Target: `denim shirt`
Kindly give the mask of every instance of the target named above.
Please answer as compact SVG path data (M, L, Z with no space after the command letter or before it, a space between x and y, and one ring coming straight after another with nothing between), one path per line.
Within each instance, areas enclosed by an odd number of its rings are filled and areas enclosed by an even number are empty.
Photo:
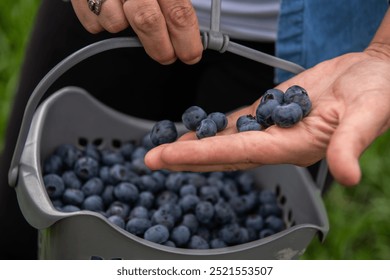
M276 45L276 56L291 61L300 65L305 68L309 68L322 61L350 52L363 51L369 44L379 26L388 7L388 0L282 0L278 26L278 31ZM294 75L294 74L276 68L276 83L280 83Z

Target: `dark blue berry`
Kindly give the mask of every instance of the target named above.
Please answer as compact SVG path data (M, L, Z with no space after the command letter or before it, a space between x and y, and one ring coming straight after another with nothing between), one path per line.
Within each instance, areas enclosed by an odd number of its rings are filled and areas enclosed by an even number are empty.
M148 209L143 206L136 206L130 211L130 215L129 217L130 219L135 218L143 218L148 219L149 217L149 213Z
M192 235L188 244L188 248L191 249L209 249L210 247L207 241L203 238L197 235Z
M86 197L82 204L82 209L88 210L96 212L102 212L104 209L104 203L102 198L98 195L92 195L87 197Z
M121 216L123 218L127 218L129 214L130 210L130 206L127 204L117 200L113 202L108 206L106 213L108 216L117 215Z
M159 224L152 226L147 229L144 234L144 239L149 241L161 244L165 243L169 238L169 231L167 227L163 225Z
M190 130L195 132L197 128L200 124L203 119L207 118L207 114L201 107L197 106L192 106L187 109L186 109L182 115L182 121L185 127Z
M63 161L61 157L55 154L52 155L51 155L44 161L43 168L43 173L46 174L50 174L52 173L60 175L62 173L64 166Z
M300 106L296 103L289 103L291 104L286 104L278 106L275 108L272 114L272 118L277 126L284 128L292 127L300 121L302 120L303 116L303 112Z
M215 238L210 241L210 248L214 249L223 248L227 247L228 246L224 241L219 238Z
M109 216L108 219L110 222L124 229L125 227L125 222L123 218L117 215L112 215L114 216Z
M301 108L303 113L303 117L307 116L311 110L312 106L312 104L308 94L306 90L300 86L296 85L293 85L287 89L284 95L284 102L288 104L291 103L297 103Z
M131 218L126 224L125 229L129 232L135 235L139 236L143 236L146 230L153 226L150 220L145 218Z
M274 232L278 232L282 231L285 227L284 221L280 218L281 217L271 215L272 216L268 216L265 220L265 227L266 227L273 230Z
M180 188L180 189L179 193L181 197L183 197L189 194L196 195L197 193L197 187L196 189L195 185L191 184L186 184L184 185Z
M122 202L127 203L133 203L138 199L139 193L138 189L134 184L127 182L122 182L115 186L114 190L114 194L117 199Z
M259 233L259 239L261 239L272 235L276 233L271 229L267 228L262 229Z
M255 214L250 214L252 215L248 215L245 220L245 226L248 228L253 229L257 231L260 231L264 226L264 221L261 215Z
M139 193L138 202L137 200L137 205L142 206L148 209L150 209L153 207L155 199L155 197L153 193L149 191L143 191Z
M63 194L65 189L65 186L63 180L59 175L55 174L48 174L43 177L43 179L44 185L49 197L52 199L56 199L60 198Z
M63 212L67 212L67 213L79 211L81 210L80 208L74 205L63 205L65 206L61 207L61 211Z
M82 184L81 182L75 173L71 170L67 171L66 170L63 174L62 172L62 178L64 182L66 188L79 189L81 188Z
M238 132L251 131L258 131L262 130L262 127L260 123L258 123L256 118L255 118L251 115L243 115L238 118L236 122L236 127Z
M175 123L169 120L161 120L163 121L158 121L153 127L151 131L150 138L152 143L156 146L167 143L170 143L176 141L178 134L177 129Z
M84 193L86 196L95 195L93 194L99 195L103 192L104 188L104 184L102 180L98 177L93 177L87 181L82 185L81 189Z
M190 229L187 226L183 225L177 225L179 226L174 227L171 232L170 238L177 246L182 247L187 244L187 243L190 239L191 235Z
M264 189L260 191L258 195L259 202L262 204L269 203L277 203L277 197L275 193L271 190L267 189Z
M73 168L74 165L77 160L82 156L82 152L75 145L71 144L62 144L55 150L55 154L59 156L62 160L66 168Z
M217 127L217 130L218 132L223 130L227 127L228 121L228 120L225 114L220 112L212 112L206 117L214 121Z
M85 146L84 151L84 156L92 157L93 158L99 162L101 157L100 152L96 146L90 143L89 143Z
M259 102L264 103L265 103L269 100L276 100L279 104L283 104L284 102L284 95L283 91L280 90L275 88L274 88L267 90L263 95L261 101Z
M206 224L210 222L211 222L215 212L213 204L208 201L200 201L196 206L195 210L195 214L200 223Z
M277 106L280 106L280 104L277 100L271 99L264 103L260 103L257 108L256 111L256 119L259 124L264 128L266 128L274 124L274 121L272 117L272 113Z
M197 232L199 225L198 219L196 217L193 213L188 213L184 215L182 219L181 224L187 226L190 230L193 235L196 231Z
M183 212L186 213L193 211L200 200L198 196L194 194L188 194L186 195L181 197L178 202Z
M112 166L116 164L123 164L125 160L123 156L120 151L114 150L110 150L106 149L101 151L101 160L102 164L108 166Z
M99 163L94 158L88 157L81 157L75 162L74 171L77 176L82 180L87 180L94 177L97 177L99 172Z
M215 136L217 132L217 126L213 120L209 119L205 119L203 120L202 120L198 127L196 129L196 135L198 139Z
M62 202L63 200L64 204L68 204L73 205L80 206L84 200L85 197L84 192L79 189L74 189L68 188L67 190L66 188L62 196Z
M122 144L120 148L120 152L126 161L127 160L131 160L131 158L136 146L133 141L126 141L126 142Z

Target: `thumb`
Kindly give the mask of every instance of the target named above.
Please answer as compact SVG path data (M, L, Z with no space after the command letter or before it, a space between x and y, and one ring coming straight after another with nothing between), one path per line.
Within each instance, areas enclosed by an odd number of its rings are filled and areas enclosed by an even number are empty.
M341 120L339 125L332 136L327 151L327 159L330 171L337 182L346 186L353 186L359 184L361 177L361 171L359 161L360 156L364 151L375 139L380 134L381 126L370 109L365 110L360 108L360 110L355 110L352 112L347 112Z

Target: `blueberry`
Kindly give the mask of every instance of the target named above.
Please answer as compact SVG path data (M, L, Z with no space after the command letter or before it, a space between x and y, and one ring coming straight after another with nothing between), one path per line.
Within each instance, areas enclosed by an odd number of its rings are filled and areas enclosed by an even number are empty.
M202 186L199 191L199 198L202 200L212 202L210 203L215 204L220 198L220 194L219 190L216 185L209 186L205 185L207 186Z
M175 218L173 214L169 212L159 208L153 214L151 218L152 223L153 225L160 224L165 226L166 228L171 229L174 227L176 219Z
M282 216L282 210L277 203L263 203L265 204L261 204L259 208L259 214L265 218L272 215L280 217Z
M82 209L98 212L100 212L104 210L104 203L102 198L98 195L93 195L86 197L82 204Z
M198 219L196 217L193 213L188 213L184 215L182 219L181 224L187 226L190 230L193 235L196 231L197 232L199 225Z
M276 107L273 112L272 114L272 118L277 126L284 128L292 127L293 126L303 119L303 112L300 106L296 103L291 103L289 104L281 105Z
M137 217L129 220L126 224L125 229L129 232L135 235L139 236L143 236L146 230L153 226L150 220L145 218L137 218Z
M81 188L82 184L80 180L78 178L76 174L71 170L69 170L62 173L62 178L64 182L66 188L79 189Z
M114 202L116 198L115 199L114 192L114 186L112 185L106 185L104 188L103 193L102 191L101 196L105 205L109 205L113 202Z
M152 171L145 165L144 159L143 157L141 158L136 158L132 160L131 165L131 170L136 174L138 175L151 174Z
M226 199L228 200L232 198L233 197L238 196L239 192L238 185L237 187L237 182L232 179L225 179L224 182L224 184L220 191L222 196Z
M125 165L118 163L115 164L108 168L110 169L109 170L110 182L115 184L123 181L127 181L129 179L130 175L129 176L129 171L125 166Z
M262 229L259 233L259 239L261 239L272 235L276 233L271 229L267 228Z
M119 201L113 201L108 207L106 211L106 213L108 216L117 215L121 216L123 218L127 218L129 214L130 208L131 207L127 204Z
M208 201L200 201L196 206L195 210L195 214L200 223L206 224L210 222L211 222L215 212L213 204Z
M191 233L188 227L184 225L178 225L172 229L170 236L171 240L179 247L184 247L190 239L191 235Z
M176 193L169 190L165 190L161 192L156 196L156 206L159 207L165 204L169 204L173 203L173 204L177 203L177 202L179 198L177 194Z
M225 225L220 229L219 234L219 238L227 244L230 245L234 245L240 243L242 233L241 228L237 223L232 223Z
M148 219L149 215L149 213L148 209L143 206L135 206L130 212L130 219L135 218L143 218Z
M228 121L228 120L225 114L220 112L212 112L206 117L214 121L217 127L217 130L218 132L223 130L227 127Z
M161 244L165 243L169 238L169 231L166 226L159 224L152 226L147 229L144 234L144 239L148 240L149 241Z
M243 214L248 212L252 210L256 203L256 198L254 194L252 193L248 193L250 194L246 194L234 197L229 200L229 203L234 210L237 214Z
M131 160L132 155L136 146L133 141L127 141L123 143L120 148L120 152L125 160Z
M168 240L162 244L169 247L176 248L177 247L175 243L173 241L169 240Z
M215 238L210 241L210 246L212 249L223 248L227 247L228 246L224 241L219 238Z
M195 185L191 184L187 184L183 185L180 189L179 193L181 197L183 197L189 194L194 195L198 194L197 193L197 187L196 189Z
M97 177L99 172L99 163L94 158L88 157L81 157L75 162L74 171L77 176L82 180L87 180L94 177Z
M87 181L82 185L81 189L84 193L86 196L95 195L93 194L99 195L103 192L104 188L104 184L102 180L98 177L93 177Z
M275 88L274 88L267 90L263 95L261 101L259 102L264 103L265 103L269 100L276 100L279 104L283 104L284 102L284 95L283 91L280 90Z
M274 232L278 232L282 231L285 227L284 221L279 217L278 216L270 215L272 216L268 216L265 220L265 227L270 229L274 231Z
M108 219L110 222L124 229L125 227L125 222L123 218L117 215L111 215L113 216L109 216Z
M44 185L49 197L52 199L56 199L61 197L65 189L65 186L63 180L59 175L55 174L48 174L43 177L43 179Z
M303 117L307 116L311 110L312 106L312 104L308 94L306 90L300 86L296 85L293 85L286 90L284 97L284 102L288 104L291 103L297 103L301 108L303 113Z
M80 206L84 200L85 197L84 192L79 189L72 189L70 188L65 190L62 196L62 201L66 204Z
M215 204L215 221L219 224L226 224L235 221L236 217L235 211L233 209L226 201L222 200L219 201L219 202Z
M250 173L246 172L243 172L236 177L236 179L239 185L240 190L244 193L248 193L252 191L254 188L255 184L255 180L254 176Z
M59 156L62 160L66 168L73 168L74 165L77 160L82 156L82 152L75 146L72 144L62 144L56 149L54 153Z
M196 129L196 135L198 139L215 136L217 132L217 126L215 122L213 120L209 119L203 119L199 125Z
M136 159L143 159L147 152L147 149L146 148L142 146L139 146L135 148L131 156L131 159L132 161Z
M123 156L120 151L106 149L101 151L101 160L102 164L108 166L112 166L115 164L123 164L125 160Z
M200 124L203 119L207 118L207 114L201 107L197 106L192 106L187 109L186 109L182 115L182 121L185 127L190 130L195 132L197 128Z
M142 137L141 142L141 146L145 148L147 150L149 150L157 146L152 142L151 137L151 132L150 132L148 133L147 133Z
M248 228L255 229L253 230L260 231L264 226L264 221L261 215L255 214L250 214L252 215L248 215L245 220L245 226Z
M179 193L180 189L184 183L186 179L185 174L182 172L172 172L166 177L165 184L166 188L171 191L177 193Z
M203 238L197 235L192 235L188 244L188 248L191 249L209 249L210 247L207 241Z
M43 173L46 174L54 173L59 175L61 174L64 167L64 165L61 157L57 155L53 154L52 154L44 161L43 168Z
M251 115L243 115L238 118L236 122L236 127L238 132L251 131L258 131L262 130L262 127L260 123L258 123L256 118Z
M152 143L156 146L167 143L170 143L176 141L178 134L177 129L175 123L169 120L161 120L163 121L158 121L153 127L151 131L150 138Z
M74 205L63 205L65 206L61 207L61 211L64 212L74 212L82 210L78 207Z
M195 186L196 187L201 187L201 186L206 184L206 177L201 173L188 173L186 182L187 184L191 184Z
M134 184L127 182L122 182L115 186L114 190L114 194L117 199L122 202L127 203L133 203L138 199L139 193L138 189Z
M112 177L111 179L110 167L108 166L101 166L99 170L99 178L106 184L112 184L114 183Z
M138 202L137 200L137 205L142 206L148 209L150 209L153 207L155 199L155 197L153 193L149 191L143 191L139 193Z
M266 128L274 124L274 121L272 117L272 113L277 106L280 106L280 104L277 100L273 99L270 99L264 103L260 103L258 106L256 110L256 119L259 124L264 128Z
M178 202L183 212L186 213L193 211L200 200L198 196L194 194L188 194L186 195L181 197Z
M262 204L269 203L277 203L277 198L275 192L271 191L273 190L266 189L264 189L260 191L258 195L259 202Z
M93 158L98 161L100 161L101 156L99 151L96 146L90 143L88 143L85 147L83 153L84 151L84 156L88 156Z

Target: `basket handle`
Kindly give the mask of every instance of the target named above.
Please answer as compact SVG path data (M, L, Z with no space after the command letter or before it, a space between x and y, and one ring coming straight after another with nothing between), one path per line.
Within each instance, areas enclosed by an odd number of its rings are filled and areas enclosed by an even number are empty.
M91 44L75 52L64 59L48 72L38 84L32 93L27 103L16 144L8 175L8 182L11 187L15 187L17 184L20 160L34 114L40 100L52 84L63 74L78 63L92 56L105 51L121 48L136 47L142 47L141 43L137 37L120 37L107 39ZM273 67L282 69L297 74L306 69L296 64L230 41L228 35L220 33L220 20L221 0L212 0L210 30L201 32L202 41L204 49L215 50L221 52L229 51L233 53Z

